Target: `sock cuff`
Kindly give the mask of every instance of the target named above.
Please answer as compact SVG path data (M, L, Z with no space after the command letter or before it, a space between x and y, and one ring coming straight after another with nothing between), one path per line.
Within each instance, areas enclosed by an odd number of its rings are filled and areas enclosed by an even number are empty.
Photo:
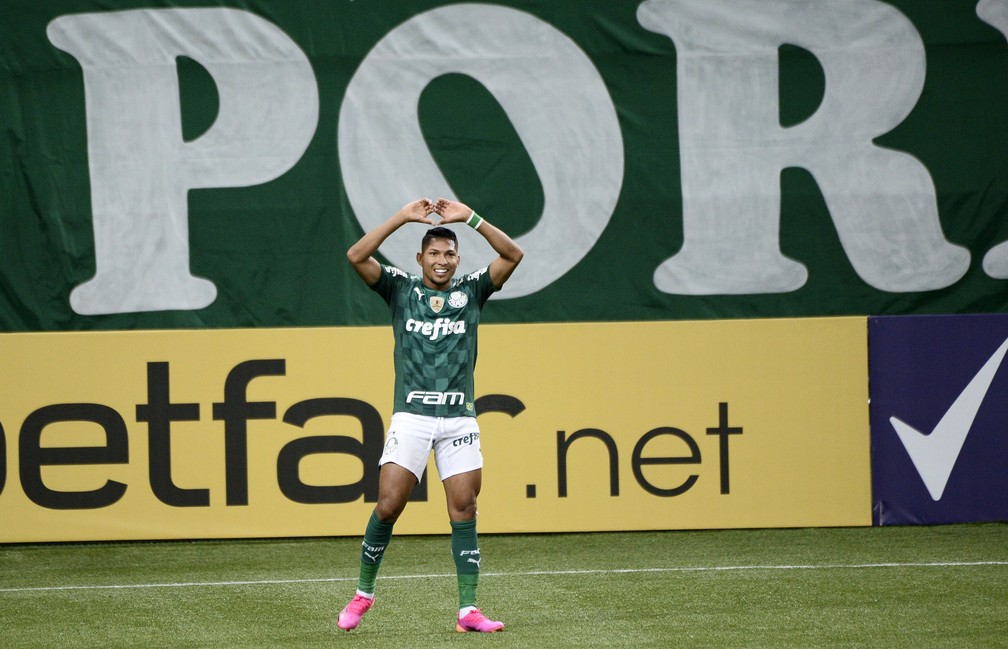
M468 521L451 521L450 524L453 530L464 531L475 530L476 526L476 518Z
M391 532L394 526L394 523L390 523L382 522L377 516L376 512L372 511L369 523L369 526L373 526L374 529L381 532Z

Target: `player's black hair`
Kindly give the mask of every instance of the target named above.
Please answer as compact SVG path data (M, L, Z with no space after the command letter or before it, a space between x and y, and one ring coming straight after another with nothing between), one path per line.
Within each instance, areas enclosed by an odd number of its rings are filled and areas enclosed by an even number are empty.
M425 251L431 239L438 238L450 240L455 244L455 249L458 250L458 239L456 233L447 227L437 226L428 230L422 239L421 244L421 252Z

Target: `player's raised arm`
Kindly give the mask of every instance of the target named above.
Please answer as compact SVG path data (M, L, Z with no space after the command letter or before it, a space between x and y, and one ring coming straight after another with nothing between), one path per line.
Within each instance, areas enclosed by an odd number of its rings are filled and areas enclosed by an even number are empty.
M453 223L465 223L474 229L484 237L491 247L499 256L490 263L488 271L495 288L500 289L510 276L522 259L524 253L520 246L501 230L478 215L468 206L460 202L439 198L432 210L442 216L442 224Z
M373 256L383 242L400 227L406 223L415 222L433 225L432 221L427 217L434 211L434 206L428 198L421 198L404 206L395 214L386 221L365 234L362 238L349 248L347 252L347 259L364 282L371 286L377 282L381 273L380 264Z

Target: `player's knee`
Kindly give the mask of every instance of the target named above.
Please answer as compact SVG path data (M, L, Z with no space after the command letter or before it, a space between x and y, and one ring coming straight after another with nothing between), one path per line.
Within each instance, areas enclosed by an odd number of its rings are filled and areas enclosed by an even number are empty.
M405 509L406 504L406 500L390 496L382 495L379 498L375 508L375 512L378 519L384 523L395 523Z
M449 516L451 520L456 521L472 520L476 517L477 511L477 502L475 493L468 497L456 497L449 500L448 504Z

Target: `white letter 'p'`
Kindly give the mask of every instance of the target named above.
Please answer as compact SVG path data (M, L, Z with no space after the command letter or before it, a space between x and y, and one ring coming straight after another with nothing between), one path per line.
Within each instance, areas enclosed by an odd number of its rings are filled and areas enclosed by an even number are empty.
M46 29L50 42L77 58L83 71L97 275L71 291L71 307L81 315L202 308L213 302L217 292L213 282L190 275L187 191L194 188L251 186L272 180L290 169L301 157L316 129L319 107L317 87L308 58L290 38L272 23L243 10L217 8L141 10L68 15L54 19ZM219 115L209 130L191 143L183 140L176 58L190 56L209 72L219 92Z

